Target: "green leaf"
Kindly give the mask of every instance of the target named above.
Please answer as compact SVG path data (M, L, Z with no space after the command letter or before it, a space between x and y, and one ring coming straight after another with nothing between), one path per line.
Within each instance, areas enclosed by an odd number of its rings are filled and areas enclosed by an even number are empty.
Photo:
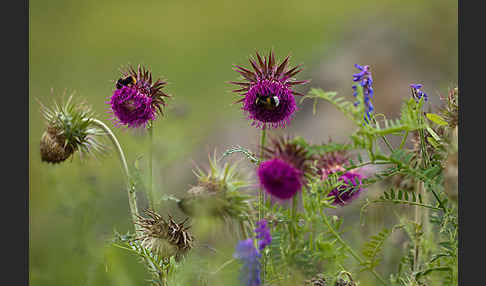
M448 124L442 117L436 114L432 113L427 113L426 116L429 120L439 125L443 126L447 126Z

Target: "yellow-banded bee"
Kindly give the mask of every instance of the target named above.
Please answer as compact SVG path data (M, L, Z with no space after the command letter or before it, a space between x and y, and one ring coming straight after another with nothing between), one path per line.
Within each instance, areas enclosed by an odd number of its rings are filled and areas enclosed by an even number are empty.
M257 105L269 110L272 110L279 106L279 98L276 96L262 96L258 95L256 100L255 103Z
M130 75L131 76L126 76L128 77L118 79L117 84L116 82L116 87L117 89L121 89L124 86L131 86L135 84L136 82L136 78L134 76Z

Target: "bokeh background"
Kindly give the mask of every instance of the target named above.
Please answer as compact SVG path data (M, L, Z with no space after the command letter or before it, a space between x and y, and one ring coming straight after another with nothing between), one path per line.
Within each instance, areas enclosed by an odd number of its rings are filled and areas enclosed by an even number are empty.
M438 95L443 94L458 81L458 52L457 1L448 0L290 1L204 1L184 0L158 1L30 0L29 128L30 220L29 270L31 285L145 285L146 271L133 255L108 245L114 230L125 232L130 229L127 197L118 158L114 154L95 160L81 161L78 156L60 165L43 164L40 160L39 141L45 126L35 99L47 104L62 99L63 92L76 92L78 98L88 101L101 119L109 124L106 100L111 94L120 67L127 64L144 64L150 66L154 75L166 78L170 83L166 90L173 96L165 117L155 123L154 178L157 195L181 196L196 180L192 172L195 164L204 167L208 165L207 155L215 150L220 153L232 146L239 145L254 149L259 139L259 132L247 122L238 105L232 105L236 98L227 82L238 77L231 64L248 65L248 56L257 51L268 52L272 47L279 59L291 53L291 64L303 64L305 69L297 78L313 80L299 91L306 93L312 86L335 91L352 99L352 75L355 71L354 64L371 65L374 79L376 112L392 117L398 114L401 101L410 95L409 83L423 83L430 98L430 107L438 103ZM323 102L318 104L316 116L312 114L312 101L304 101L291 124L284 132L302 136L315 143L324 142L330 138L338 142L345 142L353 127L341 114ZM363 198L337 213L343 217L347 235L357 246L372 233L381 229L391 217L385 208L368 211L365 227L359 225L359 210L363 203ZM148 149L146 133L114 129L132 165L137 159L143 172ZM396 270L393 262L399 254L390 243L380 270L385 276ZM158 209L182 217L172 202L161 202ZM237 285L232 276L217 285ZM362 285L372 285L372 279L363 273ZM143 191L139 196L139 209L146 206ZM373 196L378 190L372 188L364 196ZM215 259L215 268L226 260ZM284 131L278 130L269 133L278 134Z

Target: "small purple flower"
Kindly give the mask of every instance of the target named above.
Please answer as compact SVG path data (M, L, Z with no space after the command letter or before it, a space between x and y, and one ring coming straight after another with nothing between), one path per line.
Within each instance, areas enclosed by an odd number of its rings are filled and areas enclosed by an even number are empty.
M343 175L339 177L339 181L343 181L344 184L332 190L328 195L329 197L333 196L335 198L332 204L336 205L340 205L342 206L349 203L357 197L358 197L362 189L359 185L360 185L362 180L364 176L357 172L347 171Z
M122 71L122 77L116 82L115 89L108 103L111 107L109 112L113 114L113 119L116 125L124 125L128 127L145 127L149 121L155 120L158 114L162 115L162 106L166 105L164 97L170 97L161 90L167 83L159 79L152 83L152 76L149 70L139 65L137 70L130 66L126 69Z
M424 86L421 84L410 84L410 86L412 90L412 94L414 98L418 101L419 99L423 97L426 102L428 99L428 97L426 93L421 90L421 88Z
M243 262L243 266L240 270L240 279L242 283L246 286L258 286L261 284L260 275L261 267L259 259L261 256L257 249L255 247L254 242L252 238L248 238L248 239L240 241L239 242L236 247L236 250L233 256Z
M261 163L258 169L258 176L261 184L268 193L280 199L284 200L292 198L302 187L303 174L301 171L290 164L278 158L275 158Z
M269 228L267 226L267 221L264 219L257 222L257 229L256 227L255 231L257 234L256 238L259 239L258 244L258 249L261 251L267 246L271 243L272 239Z
M241 88L232 91L240 94L243 98L236 102L243 102L242 110L247 114L248 119L252 120L252 125L260 127L270 126L274 128L280 127L284 127L289 124L294 113L298 109L295 100L294 95L298 95L302 96L303 94L296 92L292 89L293 86L306 83L309 81L295 81L292 77L301 71L298 66L292 68L288 68L288 64L290 56L287 56L279 65L276 61L272 50L267 57L261 57L258 52L256 53L257 59L249 58L253 71L240 66L235 66L235 70L243 76L245 82L229 82Z
M371 118L370 114L374 111L374 108L371 101L374 93L372 85L373 83L369 65L362 66L355 63L355 67L361 71L353 75L353 81L359 83L363 89L364 102L366 115L365 115L364 120L368 123ZM357 85L353 85L352 87L354 91L353 96L357 97L358 94L357 89ZM359 104L359 102L355 102L355 106Z

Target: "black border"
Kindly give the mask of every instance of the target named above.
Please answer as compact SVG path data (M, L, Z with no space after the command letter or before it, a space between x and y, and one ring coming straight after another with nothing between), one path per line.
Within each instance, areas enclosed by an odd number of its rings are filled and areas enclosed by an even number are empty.
M1 192L3 193L1 213L1 218L3 261L1 285L28 285L29 275L29 170L29 128L28 124L29 112L29 71L28 67L29 61L29 0L23 1L10 1L2 3L4 12L1 18L3 30L2 45L2 77L3 81L2 88L2 141L2 159L3 171Z

